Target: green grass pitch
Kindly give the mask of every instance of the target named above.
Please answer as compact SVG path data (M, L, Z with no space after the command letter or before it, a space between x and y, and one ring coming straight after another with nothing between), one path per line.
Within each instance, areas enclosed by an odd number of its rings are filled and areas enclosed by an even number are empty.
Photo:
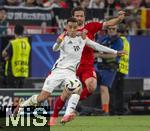
M150 131L150 116L92 116L88 117L75 117L77 118L69 123L67 123L63 126L60 124L59 124L55 126L50 128L51 131Z

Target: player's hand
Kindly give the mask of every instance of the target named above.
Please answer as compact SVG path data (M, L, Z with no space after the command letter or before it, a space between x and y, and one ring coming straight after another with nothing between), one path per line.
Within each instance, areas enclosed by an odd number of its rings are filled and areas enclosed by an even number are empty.
M63 40L66 34L66 32L63 32L63 33L59 35L57 39L57 43L61 43Z
M119 11L118 14L118 18L120 21L120 22L124 20L126 13L125 11Z
M129 55L128 54L126 51L122 50L118 51L117 52L117 56Z

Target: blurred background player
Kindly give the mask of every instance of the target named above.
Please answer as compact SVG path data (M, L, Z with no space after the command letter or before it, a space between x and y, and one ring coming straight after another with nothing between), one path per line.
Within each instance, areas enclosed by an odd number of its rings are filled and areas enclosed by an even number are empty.
M83 51L82 54L80 65L77 71L77 75L80 79L83 84L83 90L80 97L80 100L82 100L91 95L94 91L96 87L97 83L95 70L94 67L94 50L88 46L85 46ZM72 10L72 16L78 20L78 32L82 32L83 31L87 33L88 38L91 38L89 39L94 40L94 38L97 32L108 26L117 24L121 22L124 18L125 17L125 13L124 11L120 11L118 14L118 17L115 18L106 22L90 22L86 24L85 23L85 16L86 18L85 10L81 7L77 7ZM65 103L65 100L60 96L58 97L57 98L54 107L54 111L51 117L51 122L54 124L55 121L52 120L57 119L58 115L58 112L61 110Z

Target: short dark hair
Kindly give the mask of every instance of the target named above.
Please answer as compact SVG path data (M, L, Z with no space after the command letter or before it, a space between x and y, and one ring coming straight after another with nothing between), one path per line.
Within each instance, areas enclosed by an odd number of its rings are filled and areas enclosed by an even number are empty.
M77 23L78 22L76 18L72 17L71 17L67 19L67 23L72 22L76 22Z
M74 13L77 11L83 11L86 16L86 12L85 9L80 6L75 7L73 10L72 8L71 15L74 16Z
M23 35L24 31L24 27L21 25L15 25L14 32L16 35Z

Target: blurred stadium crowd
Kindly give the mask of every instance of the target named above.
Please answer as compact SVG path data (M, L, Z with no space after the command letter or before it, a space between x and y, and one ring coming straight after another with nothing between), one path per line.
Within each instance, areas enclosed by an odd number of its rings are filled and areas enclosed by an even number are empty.
M128 9L136 9L142 7L149 8L150 6L150 1L148 0L1 0L0 3L0 5L17 6L34 6L47 7L49 6L63 8L72 8L78 5L81 5L82 7L89 8L113 8L118 10L119 9L126 7Z
M150 5L150 0L1 0L0 3L0 5L1 7L6 6L17 6L17 8L25 7L34 8L38 7L47 8L52 8L50 9L57 8L65 8L63 9L73 8L80 5L81 6L84 8L91 9L101 9L105 11L104 15L104 19L105 19L116 16L117 14L115 13L119 10L125 10L127 13L127 17L124 22L128 31L129 35L149 35L150 33L149 29L150 27L150 9L149 11ZM56 24L51 27L48 28L55 28L47 33L57 33L55 29L58 27ZM6 25L6 22L4 22L3 24L2 19L5 19L1 17L3 16L0 17L1 25ZM7 25L8 27L8 22Z

